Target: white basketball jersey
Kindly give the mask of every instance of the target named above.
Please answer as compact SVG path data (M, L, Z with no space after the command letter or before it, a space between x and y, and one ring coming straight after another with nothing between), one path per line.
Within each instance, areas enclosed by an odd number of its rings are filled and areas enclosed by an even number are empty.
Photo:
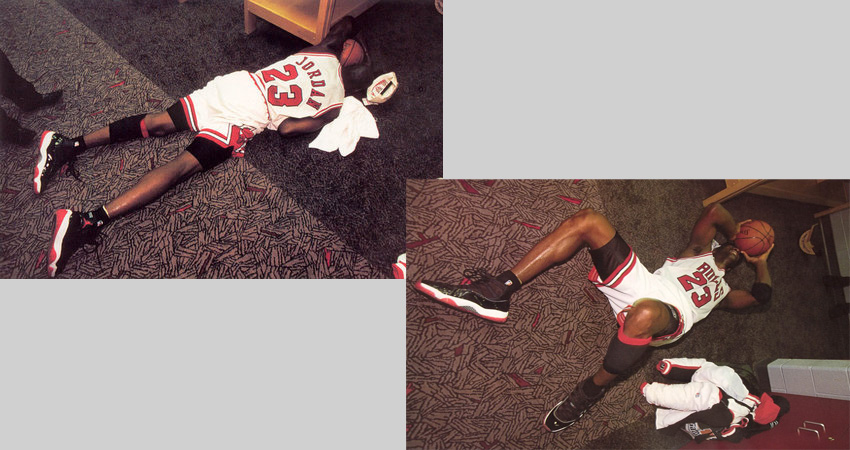
M724 279L725 270L717 268L712 252L708 252L694 257L668 258L663 266L653 273L662 278L671 289L679 293L675 296L662 299L679 308L684 317L687 328L706 317L711 311L729 292L730 288ZM679 301L674 302L674 298Z
M296 53L255 73L255 77L261 84L269 110L270 128L277 129L282 121L289 118L317 117L332 109L341 107L345 94L342 82L340 63L335 56L325 53Z

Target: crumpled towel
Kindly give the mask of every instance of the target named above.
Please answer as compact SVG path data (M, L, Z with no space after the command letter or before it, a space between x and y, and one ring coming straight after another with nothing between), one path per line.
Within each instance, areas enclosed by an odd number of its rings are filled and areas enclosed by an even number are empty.
M361 137L377 139L379 135L375 119L365 106L355 98L351 96L345 98L338 117L323 127L318 136L309 144L309 148L316 148L323 151L330 152L338 150L342 156L346 156L354 151L357 143Z

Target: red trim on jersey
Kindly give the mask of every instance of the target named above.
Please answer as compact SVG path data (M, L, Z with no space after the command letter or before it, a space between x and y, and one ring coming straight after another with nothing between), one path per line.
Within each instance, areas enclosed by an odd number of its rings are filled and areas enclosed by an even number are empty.
M613 284L610 284L609 288L616 288L623 280L632 270L637 262L637 257L633 251L629 253L629 258L627 259L628 267L619 271L619 274L616 275L616 281L613 282Z
M185 97L181 98L181 104L182 104L187 121L190 127L194 131L199 131L195 110L193 102L190 95Z
M691 259L699 258L703 257L714 254L710 251L705 253L697 255L684 257L671 257L665 258L668 260L666 261L674 262L678 260Z
M637 261L637 257L633 251L631 251L627 257L605 280L601 280L597 269L594 266L589 274L588 278L598 287L616 288L631 271L634 267Z
M652 338L636 338L628 336L624 333L622 326L618 331L618 335L617 336L620 341L625 344L635 346L644 346L649 344L652 340Z
M673 308L677 311L679 319L678 320L678 326L676 330L672 333L668 335L658 336L660 337L653 338L653 340L660 341L668 340L678 336L681 334L684 327L684 322L682 314L680 310L676 307L667 303L664 304ZM684 366L677 366L682 367L689 368Z
M218 145L223 148L227 148L232 146L230 136L226 136L214 130L210 129L205 129L200 131L196 137L204 138Z
M336 59L337 59L336 55L332 53L326 52L299 52L293 55L302 55L315 56L330 57Z

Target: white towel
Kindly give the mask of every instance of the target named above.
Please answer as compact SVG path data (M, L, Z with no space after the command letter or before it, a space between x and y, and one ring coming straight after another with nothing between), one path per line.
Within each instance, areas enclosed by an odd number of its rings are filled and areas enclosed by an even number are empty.
M323 127L318 136L308 146L327 152L338 150L343 157L353 152L358 141L362 137L377 139L379 135L375 119L365 106L355 98L350 96L345 98L338 117Z

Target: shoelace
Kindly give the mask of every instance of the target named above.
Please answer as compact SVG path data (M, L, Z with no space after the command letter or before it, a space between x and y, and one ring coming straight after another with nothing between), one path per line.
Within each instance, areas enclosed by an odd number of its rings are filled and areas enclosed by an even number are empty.
M79 176L79 172L76 169L75 165L76 159L76 155L73 155L67 162L67 172L73 176L76 180L82 182L82 181Z
M482 281L487 281L496 278L491 275L485 269L479 268L472 269L464 269L463 276L473 282Z
M81 248L88 254L95 253L98 261L99 266L103 266L99 255L98 249L103 242L103 236L101 231L93 236L86 236Z
M470 280L469 286L478 285L482 289L490 290L494 286L487 286L491 283L499 284L503 290L504 287L501 282L484 269L478 268L468 269L464 270L463 275L466 279ZM490 298L489 301L498 303L510 301L508 299L500 299Z

